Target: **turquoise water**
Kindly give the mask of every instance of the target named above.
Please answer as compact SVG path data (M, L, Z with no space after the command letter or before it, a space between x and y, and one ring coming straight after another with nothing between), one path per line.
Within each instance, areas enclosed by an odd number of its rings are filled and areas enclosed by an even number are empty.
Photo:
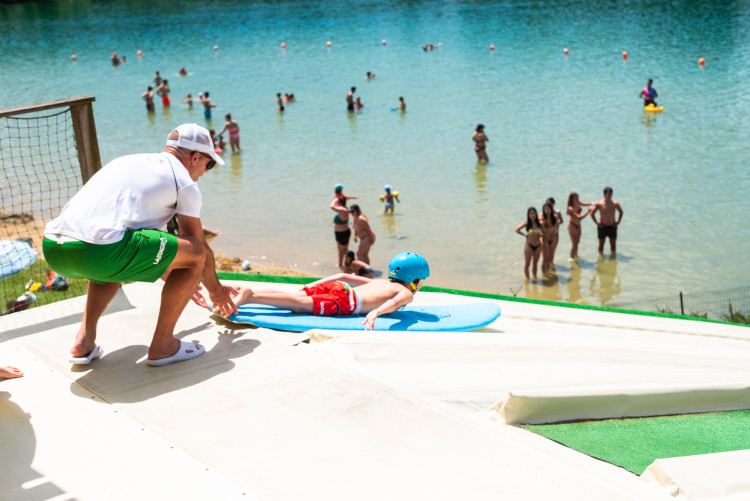
M202 177L203 223L224 232L213 244L219 252L323 274L335 271L336 257L329 206L334 183L346 184L346 194L356 194L378 237L370 256L380 270L394 253L409 249L426 255L432 267L431 285L596 304L631 301L647 297L741 286L750 283L750 229L738 219L750 211L750 178L746 165L750 155L750 3L746 1L672 2L635 1L465 2L456 1L168 2L46 2L0 5L0 109L86 93L95 96L94 110L103 163L123 154L160 150L169 131L183 121L205 122L200 108L188 109L179 100L186 94L209 90L217 106L210 128L222 128L224 114L230 111L241 127L242 155L224 154L228 164ZM547 196L554 196L563 213L568 194L576 190L584 201L598 200L608 184L624 209L616 259L598 259L595 225L584 220L580 266L567 263L570 241L563 227L557 255L557 279L523 283L523 239L513 232L531 205L540 209ZM148 116L140 96L158 69L171 82L173 106ZM651 77L666 111L645 116L637 95ZM485 123L491 164L478 166L470 137L477 122ZM378 198L387 182L402 195L394 217L383 217ZM366 106L361 113L347 114L343 97L352 85ZM298 99L280 116L275 105L275 93L293 92ZM129 61L114 68L108 59L114 50ZM391 112L400 95L406 99L407 113ZM426 43L443 44L431 53L420 49ZM183 65L191 74L177 75ZM368 82L367 70L378 75Z

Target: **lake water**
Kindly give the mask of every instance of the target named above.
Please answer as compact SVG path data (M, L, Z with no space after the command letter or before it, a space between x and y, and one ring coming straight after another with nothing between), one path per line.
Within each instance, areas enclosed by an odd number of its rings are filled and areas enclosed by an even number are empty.
M201 2L168 0L156 2L55 1L0 5L0 109L88 93L96 97L94 109L102 162L130 153L160 151L170 130L179 123L194 121L219 130L228 111L241 127L242 155L224 154L227 165L204 175L199 184L204 197L203 222L224 232L213 247L225 254L308 271L320 275L335 271L336 257L329 206L336 182L346 184L345 193L360 196L359 202L378 236L370 257L381 271L393 254L407 249L427 256L431 266L430 285L594 304L634 301L640 298L741 286L750 283L750 226L736 219L750 213L750 3L746 1L669 2L499 1ZM585 202L601 199L603 186L611 186L624 211L615 259L597 257L596 229L591 219L584 221L579 266L567 263L570 240L562 227L555 279L524 284L522 238L513 232L531 205L539 209L550 195L564 213L568 194L576 190ZM173 106L148 115L140 96L158 69L171 85ZM217 106L208 124L198 104L192 111L180 102L183 96L208 90ZM487 125L489 165L477 164L470 135L478 122ZM665 112L645 115L638 94L651 77ZM392 184L402 198L394 217L383 217L379 198L385 184ZM352 85L366 106L361 113L347 114L344 98ZM281 115L275 105L275 93L293 92L298 100ZM114 50L129 60L114 68L109 59ZM409 106L406 113L391 111L401 95ZM421 45L441 43L435 51L423 52ZM183 65L190 75L177 75Z

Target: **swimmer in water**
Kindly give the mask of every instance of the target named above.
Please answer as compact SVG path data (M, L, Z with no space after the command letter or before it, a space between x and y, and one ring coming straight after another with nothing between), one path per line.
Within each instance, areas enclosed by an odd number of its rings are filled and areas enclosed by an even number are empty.
M560 223L557 218L553 206L549 203L545 203L540 220L543 230L542 261L542 275L550 275L553 263L553 248Z
M348 112L354 111L355 107L354 106L354 94L356 91L356 87L351 87L350 91L346 94L347 110Z
M527 211L527 219L516 227L515 232L525 238L524 251L524 257L525 261L524 268L524 273L527 280L529 280L529 266L532 265L532 276L535 281L537 278L537 266L541 253L543 229L539 221L538 213L534 207L530 207ZM525 227L527 231L525 235L521 230Z
M207 119L211 119L211 109L217 107L217 105L210 102L209 93L210 92L206 91L203 96L202 101L199 94L199 100L201 100L204 107L204 117Z
M162 103L164 107L170 107L170 101L169 94L171 90L168 84L168 80L164 79L161 85L157 86L156 92L162 99Z
M645 88L640 92L639 97L644 100L644 108L650 104L656 107L658 106L654 99L659 96L656 89L652 87L653 81L652 79L649 79Z
M240 153L240 146L239 141L240 137L239 132L239 127L236 121L232 119L231 114L227 113L226 117L225 115L226 122L223 128L219 133L220 137L226 130L229 134L229 143L234 154L235 152Z
M393 214L394 210L394 201L401 203L396 192L393 192L391 185L385 185L385 195L383 196L384 206L384 214Z
M479 162L486 163L490 162L488 156L486 152L486 144L489 140L484 131L484 125L479 123L475 129L475 133L472 135L472 139L475 143L475 151Z
M349 213L353 215L352 228L355 234L354 239L355 242L359 241L359 245L356 254L358 259L369 265L370 263L369 252L371 247L375 242L376 236L369 223L369 219L364 215L359 205L355 204L349 209Z
M220 150L222 153L226 146L226 142L223 139L221 135L216 135L214 129L211 129L209 132L212 138L213 143L214 141L214 146L215 150ZM219 153L219 151L216 152Z
M277 97L278 111L280 112L284 112L285 110L281 93L277 93Z
M578 246L580 242L582 231L580 221L590 214L592 210L591 203L587 203L581 202L578 194L574 192L569 194L567 213L570 219L567 227L571 240L571 249L568 261L574 262L578 256ZM583 205L589 207L585 213L581 214Z
M141 96L146 102L147 111L151 113L155 111L155 108L153 100L154 94L152 86L148 86L147 89Z

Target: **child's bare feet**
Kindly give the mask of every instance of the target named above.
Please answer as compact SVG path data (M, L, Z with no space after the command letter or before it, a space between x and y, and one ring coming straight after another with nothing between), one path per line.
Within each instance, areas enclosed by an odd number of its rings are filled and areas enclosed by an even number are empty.
M23 372L16 368L11 366L4 367L0 367L0 378L6 378L6 379L22 377L23 376Z
M253 291L249 288L245 287L240 287L236 290L238 292L236 296L231 299L237 306L251 302L254 295Z

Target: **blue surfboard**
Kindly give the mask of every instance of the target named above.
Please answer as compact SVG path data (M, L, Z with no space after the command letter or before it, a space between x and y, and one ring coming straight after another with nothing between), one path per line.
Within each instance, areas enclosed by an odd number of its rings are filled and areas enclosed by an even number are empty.
M378 317L375 322L374 330L407 331L470 331L479 329L488 325L501 315L499 304L488 302L457 305L414 306L408 305L399 311ZM246 304L238 307L239 314L230 316L228 320L238 323L250 323L256 326L298 332L302 332L312 329L345 330L365 330L362 324L365 315L352 315L332 317L293 313L288 310L257 304Z
M20 240L0 240L0 280L18 273L27 268L37 260L38 254L28 243Z

